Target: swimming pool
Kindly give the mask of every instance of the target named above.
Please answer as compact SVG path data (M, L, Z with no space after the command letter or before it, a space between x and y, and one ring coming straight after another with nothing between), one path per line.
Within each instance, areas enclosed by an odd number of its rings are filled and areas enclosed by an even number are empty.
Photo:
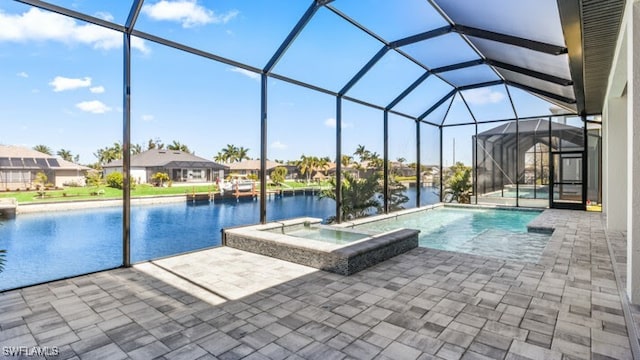
M307 226L306 225L297 227L291 230L278 229L274 230L268 230L269 232L288 235L297 238L314 240L333 244L342 245L354 242L355 241L361 240L369 236L368 234L359 233L346 230L336 229L329 226L323 226L319 225Z
M526 225L541 213L540 211L451 207L439 207L429 210L416 212L383 220L369 222L358 225L354 228L372 231L386 231L402 227L420 230L419 243L421 247L428 247L437 249L469 253L520 261L537 262L550 238L549 234L528 233Z
M418 247L418 235L419 231L410 229L395 229L389 232L373 233L320 224L321 219L304 217L290 220L232 228L224 230L223 239L226 246L312 267L323 270L343 275L351 275L376 264Z
M549 190L548 186L537 187L534 192L533 186L521 185L517 192L516 186L506 187L502 190L491 192L480 196L489 197L496 197L515 198L517 194L520 198L529 199L548 199L549 195Z

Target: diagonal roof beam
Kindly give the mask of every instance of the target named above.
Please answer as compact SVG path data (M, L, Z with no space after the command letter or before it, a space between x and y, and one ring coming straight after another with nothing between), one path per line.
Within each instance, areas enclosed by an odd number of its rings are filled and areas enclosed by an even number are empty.
M134 27L142 7L143 0L134 0L132 6L125 24L126 30L127 28L127 33L130 34Z
M577 113L584 114L586 110L584 75L584 55L582 26L583 22L581 17L582 11L581 1L575 0L569 1L558 1L558 8L565 40L570 50L568 51L570 72L574 82L574 92L576 97Z
M398 40L394 41L389 44L391 48L396 48L411 44L443 35L449 33L454 29L450 26L445 26L436 29L414 35Z
M476 37L521 47L536 51L554 55L559 55L568 53L568 49L564 46L560 46L523 38L518 37L467 26L455 24L452 31L454 31L464 35Z
M385 108L386 110L390 110L394 107L414 90L431 75L431 72L427 71L421 76L417 79L406 89L386 106Z
M526 85L515 82L509 81L505 81L506 84L519 88L523 90L553 99L559 101L569 104L576 104L576 100L572 99L546 91L542 90Z
M263 70L264 73L270 73L280 59L293 42L312 18L319 8L332 1L330 0L314 0L312 3L276 51L266 65Z
M483 64L485 60L479 59L475 59L477 60L473 60L465 62L449 65L431 69L432 74L433 73L439 73L456 70Z
M570 79L566 79L544 73L509 64L494 60L488 59L485 62L485 63L492 66L497 67L514 72L532 77L541 80L553 83L564 86L568 86L573 85L573 81Z
M454 95L455 95L456 91L457 90L453 89L430 108L417 118L421 121L426 117Z
M367 64L365 64L355 76L338 92L340 96L345 94L366 74L385 54L391 49L385 45L371 58Z

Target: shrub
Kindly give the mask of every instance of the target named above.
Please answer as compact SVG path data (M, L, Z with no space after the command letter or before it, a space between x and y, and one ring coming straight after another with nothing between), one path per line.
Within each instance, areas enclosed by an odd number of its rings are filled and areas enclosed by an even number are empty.
M107 186L118 189L122 189L124 180L123 178L123 174L119 172L113 172L106 176L106 182Z
M48 179L47 175L43 172L38 172L35 176L35 178L33 182L41 186L46 186Z
M104 180L101 172L92 171L88 172L87 172L85 176L87 185L93 187L98 187L104 183Z
M458 162L450 168L453 172L452 176L447 180L445 193L451 194L451 201L454 200L459 203L470 203L470 198L472 193L471 174L471 168Z
M118 189L123 189L124 179L124 175L120 172L114 172L109 174L106 178L106 182L107 186ZM131 178L130 179L130 187L131 189L135 189L135 185L136 185L135 179Z
M164 182L166 181L170 181L170 178L168 174L163 172L157 172L151 176L151 178L154 182L156 186L163 186Z
M277 185L283 183L286 177L287 173L287 168L279 166L272 171L270 176L273 183Z

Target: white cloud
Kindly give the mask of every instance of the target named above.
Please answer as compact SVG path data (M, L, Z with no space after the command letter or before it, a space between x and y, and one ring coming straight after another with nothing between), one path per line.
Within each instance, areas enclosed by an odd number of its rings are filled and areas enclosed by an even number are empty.
M98 94L104 93L105 92L105 88L102 86L94 86L96 87L92 87L89 89L91 93Z
M149 114L143 114L141 117L142 120L145 121L152 121L155 117L153 115Z
M336 119L334 118L329 118L324 121L325 126L332 128L336 128Z
M154 20L180 22L183 28L189 28L197 26L204 25L211 23L218 24L225 24L237 16L239 12L236 10L232 10L226 13L218 14L211 10L197 4L196 0L179 0L175 1L167 0L161 0L153 5L143 5L142 12Z
M324 121L324 125L330 128L336 128L336 119L334 118L328 118ZM353 127L353 124L352 123L344 122L343 120L342 124L342 128L349 128Z
M92 113L97 114L103 114L112 110L112 109L100 101L96 100L92 100L94 101L87 101L81 102L77 104L76 105L77 108L83 111Z
M87 87L91 86L91 77L85 77L81 79L79 78L68 78L60 76L56 76L49 84L53 87L53 92L59 92L69 90L74 90L80 88Z
M275 141L271 144L271 148L278 149L285 149L289 146L279 141Z
M27 78L29 77L28 73L24 72L20 72L16 74L18 77Z
M230 71L238 73L255 80L259 80L260 78L260 74L244 69L236 67L234 67L230 69Z
M121 33L92 24L80 25L73 19L54 13L40 10L36 8L32 8L23 14L6 14L0 10L0 41L24 42L29 41L56 41L68 44L84 44L100 50L110 50L122 47L123 42ZM144 40L137 38L132 38L131 46L144 53L150 52Z
M100 12L95 13L95 16L106 21L114 22L114 16L108 12L104 12L100 11Z
M498 103L505 99L505 95L501 92L493 91L489 88L480 88L478 89L473 89L464 91L464 97L467 102L471 104L480 105Z

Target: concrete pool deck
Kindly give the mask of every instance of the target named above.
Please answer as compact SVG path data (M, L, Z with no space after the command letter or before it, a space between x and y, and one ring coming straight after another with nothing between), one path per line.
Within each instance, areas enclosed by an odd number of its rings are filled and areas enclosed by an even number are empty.
M112 270L7 292L0 294L0 346L57 346L60 352L59 359L74 358L142 359L146 358L187 359L301 359L488 359L632 359L629 334L632 324L627 323L601 214L561 210L545 210L538 222L556 228L541 261L535 264L422 248L418 248L347 277L272 258L223 247L140 264L131 268ZM622 235L614 249L621 249Z

